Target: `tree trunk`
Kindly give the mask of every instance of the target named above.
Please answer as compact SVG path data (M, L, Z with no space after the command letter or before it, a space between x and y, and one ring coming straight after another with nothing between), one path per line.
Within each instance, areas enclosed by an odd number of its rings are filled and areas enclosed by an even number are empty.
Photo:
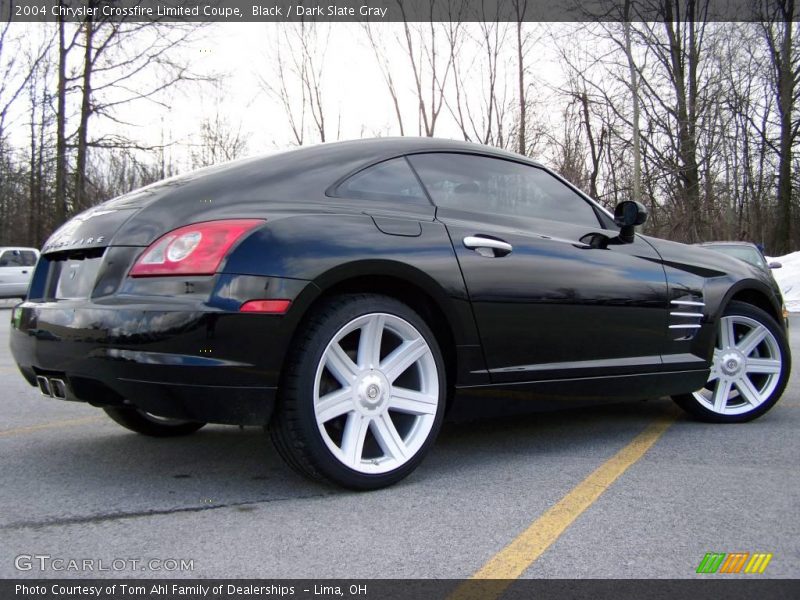
M80 116L80 122L78 130L75 181L75 211L79 212L89 207L86 192L86 169L88 145L88 122L91 115L91 79L93 67L92 62L94 28L92 19L88 17L84 24L84 38L85 42L84 61L84 68L82 78L82 98Z
M524 57L523 46L522 27L525 8L520 9L519 0L516 4L517 18L516 28L517 40L517 56L518 78L519 108L518 143L518 152L523 155L527 155L526 126L526 93L524 77Z
M780 61L778 65L778 106L780 118L780 138L777 199L778 203L777 236L775 249L771 252L782 255L791 251L793 239L792 214L792 146L793 142L792 127L792 102L794 94L794 81L792 55L792 42L794 10L794 0L788 0L785 5L786 9L780 48Z
M632 52L631 36L630 9L631 0L625 0L625 13L623 26L624 32L625 51L629 69L631 97L633 113L632 118L633 168L632 199L641 202L641 157L640 124L640 105L637 72Z
M29 161L29 204L28 237L27 241L28 245L38 245L38 241L36 238L36 229L39 216L36 186L36 163L37 149L36 126L36 84L34 79L30 87L31 93L30 149Z
M63 16L59 16L58 21L59 55L58 69L57 102L56 162L55 171L55 209L56 225L62 224L66 219L68 211L66 192L67 158L66 151L66 72L67 50L65 44L65 24Z
M666 0L665 5L665 17L664 22L669 42L669 48L674 87L676 95L676 112L678 123L678 143L680 210L684 217L685 233L685 242L698 242L704 229L700 204L700 192L699 171L697 161L696 118L696 97L697 91L696 80L697 54L694 19L695 17L694 2L689 0L683 25L689 28L688 49L683 43L680 28L682 24L674 19L672 9L672 0Z

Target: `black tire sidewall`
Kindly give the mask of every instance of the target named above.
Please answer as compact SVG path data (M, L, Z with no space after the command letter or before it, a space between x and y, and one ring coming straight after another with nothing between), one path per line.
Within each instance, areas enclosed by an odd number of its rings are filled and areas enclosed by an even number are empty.
M341 297L323 309L321 324L312 331L309 343L298 349L295 357L298 367L293 376L297 379L289 386L294 389L296 408L299 418L296 425L315 467L327 478L348 488L364 490L381 488L395 483L410 474L420 463L438 435L445 411L446 395L446 378L443 358L435 337L424 320L406 305L392 298L378 295L361 294ZM387 313L398 317L408 322L423 336L433 355L439 381L439 402L433 426L423 445L409 461L391 472L379 474L367 474L356 471L341 463L331 452L319 431L314 410L314 392L317 368L330 341L343 326L357 318L372 313Z

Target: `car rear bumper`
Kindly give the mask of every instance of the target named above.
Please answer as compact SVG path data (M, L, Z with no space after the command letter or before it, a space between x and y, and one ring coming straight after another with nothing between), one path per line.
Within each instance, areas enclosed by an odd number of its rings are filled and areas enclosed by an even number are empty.
M24 377L33 385L37 385L37 377L65 381L64 399L87 402L97 406L133 405L155 415L218 423L262 425L267 423L272 412L285 350L291 337L291 320L283 316L206 310L192 307L164 310L164 304L100 305L86 301L62 302L24 302L13 310L10 338L11 351Z

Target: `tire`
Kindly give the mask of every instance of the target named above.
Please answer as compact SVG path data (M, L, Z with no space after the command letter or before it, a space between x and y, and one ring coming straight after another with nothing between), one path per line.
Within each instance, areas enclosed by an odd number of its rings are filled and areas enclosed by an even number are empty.
M680 407L699 420L718 423L736 423L750 421L766 413L780 399L788 380L791 367L790 352L784 331L768 313L754 306L733 300L726 308L718 324L717 337L709 380L705 387L693 393L674 396L674 400Z
M120 425L134 432L152 437L174 437L187 435L193 433L203 427L206 423L193 422L155 416L135 408L123 407L104 407L103 409L110 418Z
M356 490L370 490L392 485L407 476L418 466L433 443L441 427L446 403L446 378L443 358L435 337L423 319L406 305L390 297L370 294L348 294L332 298L313 313L297 336L288 356L279 399L269 430L278 452L293 469L306 476Z

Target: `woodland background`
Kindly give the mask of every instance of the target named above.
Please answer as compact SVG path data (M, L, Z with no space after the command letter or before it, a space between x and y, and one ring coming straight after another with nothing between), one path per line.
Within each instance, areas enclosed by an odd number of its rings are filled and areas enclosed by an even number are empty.
M686 242L738 239L762 243L770 254L779 255L800 249L800 116L795 108L800 90L800 42L795 31L795 0L754 0L749 22L709 22L704 0L629 0L614 3L614 22L527 23L527 0L510 0L518 20L503 23L472 0L450 0L453 22L372 24L308 23L257 24L262 53L242 64L255 86L250 105L255 114L270 115L262 135L254 135L261 122L225 109L233 93L225 68L209 73L197 53L217 24L86 22L0 25L0 245L23 244L37 247L67 218L101 201L183 171L280 148L359 137L406 135L452 137L505 148L543 161L608 207L630 197L644 202L651 211L646 233ZM362 94L338 84L331 70L343 29L364 59L363 85L380 92L380 102L361 100ZM193 96L213 99L188 131L175 136L169 124ZM636 21L643 6L659 10L660 22ZM381 119L352 128L363 114L382 114Z

